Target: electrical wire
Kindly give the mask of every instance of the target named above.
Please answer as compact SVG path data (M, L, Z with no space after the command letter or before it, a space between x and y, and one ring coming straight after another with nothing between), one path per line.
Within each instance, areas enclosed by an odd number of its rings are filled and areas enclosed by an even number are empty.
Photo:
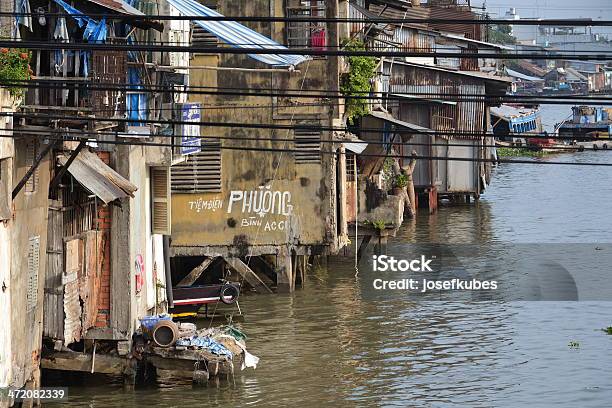
M418 160L453 161L501 164L540 164L553 165L586 166L612 167L612 162L608 163L586 162L571 162L539 160L509 159L493 159L458 157L425 156L418 156ZM93 140L86 138L70 138L52 137L50 136L43 139L50 141L79 141L84 140L94 143L99 144L158 147L174 147L191 146L178 143L145 142L139 141L125 141L115 140L111 141ZM203 150L226 150L249 151L278 153L282 152L289 153L303 153L305 150L297 149L287 149L240 146L216 146L213 148L204 146ZM389 154L361 153L358 157L409 159L414 157L411 155ZM335 151L331 151L319 150L319 154L337 156L343 154Z
M343 132L350 131L350 127L343 127L307 124L276 124L233 122L204 121L163 120L159 119L137 119L106 117L96 117L95 121L124 123L126 124L135 123L159 125L163 124L170 125L198 125L206 127L238 128L255 129L298 130L304 130L338 132ZM484 131L452 131L412 128L405 128L398 124L399 128L391 129L372 127L360 127L358 131L365 132L409 134L414 135L418 134L422 135L443 136L450 137L454 136L459 137L471 137L475 138L484 137L507 137L553 138L560 140L564 140L589 139L587 135L585 138L573 136L554 136L546 132L541 132L529 133L528 136L516 136L515 134L501 135ZM26 116L30 119L70 120L87 122L92 120L92 118L76 116L70 116L51 114L29 114ZM11 117L15 114L8 112L1 112L0 117ZM590 137L595 141L601 138Z
M263 22L267 23L282 22L337 23L355 23L406 24L422 24L483 25L524 25L561 26L589 27L612 26L612 20L558 19L525 20L491 19L459 19L437 18L399 18L378 17L358 18L313 16L301 17L249 16L228 16L156 15L141 16L112 13L95 13L71 14L63 12L46 12L41 14L47 17L82 17L114 19L132 22L146 21L183 20L252 22ZM41 13L32 12L28 13L22 12L0 12L0 17L11 17L26 16L39 17Z
M347 50L330 50L323 48L242 48L225 47L162 45L125 44L87 43L65 43L49 41L5 41L0 41L0 48L23 48L31 50L54 50L119 51L176 52L193 53L241 55L245 54L264 55L293 55L316 56L346 56L395 57L432 57L470 59L511 59L554 60L607 61L612 59L612 52L603 52L578 55L557 53L553 55L536 52L515 52L511 53L489 52L473 52L467 53L445 52L415 52L393 51Z

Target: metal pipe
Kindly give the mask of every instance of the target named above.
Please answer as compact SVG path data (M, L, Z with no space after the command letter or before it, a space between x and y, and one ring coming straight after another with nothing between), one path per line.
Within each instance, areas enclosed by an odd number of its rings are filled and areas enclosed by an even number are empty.
M166 292L168 304L168 307L171 308L174 306L173 300L172 283L170 261L170 248L169 250L170 242L170 236L164 234L163 239L164 266L166 281Z

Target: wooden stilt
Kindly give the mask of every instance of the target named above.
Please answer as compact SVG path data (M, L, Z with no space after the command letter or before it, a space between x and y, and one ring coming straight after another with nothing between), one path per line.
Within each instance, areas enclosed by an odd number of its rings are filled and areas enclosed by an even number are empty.
M257 292L262 293L272 293L272 291L253 271L253 270L238 258L232 257L223 258L229 266L243 277Z
M206 258L201 264L197 266L186 276L176 285L182 287L185 286L191 286L202 274L211 264L216 258L212 257L213 258Z
M295 288L295 281L293 276L292 257L289 253L287 248L283 247L277 256L277 263L276 267L277 279L277 292L293 292Z

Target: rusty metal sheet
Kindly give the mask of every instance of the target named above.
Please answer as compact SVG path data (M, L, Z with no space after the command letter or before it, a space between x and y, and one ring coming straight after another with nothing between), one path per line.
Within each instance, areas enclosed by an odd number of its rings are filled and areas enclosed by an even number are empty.
M101 277L102 263L104 255L105 235L103 231L88 231L83 234L84 247L83 267L79 276L79 295L81 300L82 310L82 316L81 320L83 333L95 326L96 319L98 311L98 297L101 284Z
M79 183L98 197L107 204L115 200L128 197L133 197L133 194L138 188L107 165L94 153L87 150L82 150L68 168L68 172L72 174ZM68 161L68 156L64 155L59 155L58 160L62 166Z

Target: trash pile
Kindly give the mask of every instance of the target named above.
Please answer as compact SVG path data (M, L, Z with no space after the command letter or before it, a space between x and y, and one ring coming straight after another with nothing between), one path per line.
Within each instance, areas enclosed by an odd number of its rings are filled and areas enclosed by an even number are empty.
M226 356L233 360L235 355L243 355L241 369L256 367L260 359L248 352L245 345L246 335L231 323L225 326L197 330L195 323L181 322L174 322L171 316L166 314L152 316L148 316L141 319L140 334L147 340L151 341L155 346L164 348L173 347L178 351L189 349L204 350L219 356Z

